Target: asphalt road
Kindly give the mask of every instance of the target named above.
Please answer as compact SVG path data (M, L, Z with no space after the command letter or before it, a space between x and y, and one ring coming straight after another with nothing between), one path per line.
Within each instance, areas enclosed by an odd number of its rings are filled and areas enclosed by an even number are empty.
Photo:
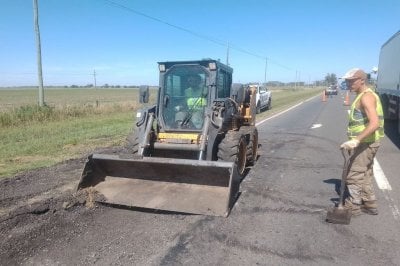
M297 243L299 252L311 260L305 263L322 265L331 264L372 265L399 265L400 259L398 252L400 219L398 207L400 202L398 192L400 188L396 166L400 160L400 150L387 136L383 141L377 159L390 186L381 189L376 185L376 193L379 200L379 216L373 216L365 215L353 218L350 225L336 225L324 223L327 208L338 200L337 191L342 173L343 159L338 147L346 138L345 130L348 106L343 106L343 95L337 95L327 99L324 103L318 97L306 102L287 112L259 125L264 152L252 174L255 178L261 178L263 171L266 185L280 196L273 197L278 202L265 201L266 206L273 206L279 202L284 204L278 206L291 210L286 213L279 213L273 227L280 232L288 232L282 237L272 235L274 246L285 243ZM282 260L276 258L276 263L297 264L306 261L300 256L293 259L286 258ZM268 212L269 208L265 206L265 214L269 217ZM263 170L258 170L263 163ZM383 173L379 173L381 179Z
M259 125L264 153L254 170L252 174L260 179L264 171L265 183L279 194L275 199L279 202L285 203L281 207L290 210L285 214L280 212L277 220L282 228L278 232L289 232L295 230L287 228L299 228L299 233L286 234L282 237L276 237L272 243L297 243L300 251L310 259L309 263L318 265L335 264L366 265L399 265L400 259L398 252L400 219L398 207L400 202L398 193L400 186L396 165L400 160L400 152L398 147L387 137L383 139L381 148L377 156L377 160L383 172L377 174L380 179L385 178L390 186L385 186L381 189L375 186L380 207L378 216L363 215L359 217L353 217L350 225L335 225L325 223L326 210L333 202L338 200L338 189L342 171L343 159L339 149L339 144L346 140L345 130L348 106L343 106L343 95L338 95L327 99L326 103L317 97L275 118L266 121ZM297 264L303 262L301 256L292 260L287 258L273 262L288 264ZM259 170L260 164L264 164L264 169ZM272 202L264 203L269 207Z
M343 106L343 96L337 95L324 102L318 97L308 100L283 113L278 114L258 124L260 148L260 157L241 184L241 193L228 218L155 211L117 208L101 205L90 211L81 206L69 211L56 210L55 214L42 214L41 230L29 235L30 242L23 243L23 234L15 244L25 245L23 251L9 247L10 252L0 253L6 264L43 265L270 265L400 265L400 216L398 208L400 204L398 164L400 160L399 146L388 137L383 140L377 159L381 170L378 175L381 183L375 186L379 204L379 215L353 217L349 225L330 224L325 222L327 210L338 200L338 190L344 161L338 147L346 138L345 132L348 106ZM15 230L4 236L12 240L20 232L29 232L29 225L13 219L5 221L9 224L15 223ZM80 172L73 171L72 176Z

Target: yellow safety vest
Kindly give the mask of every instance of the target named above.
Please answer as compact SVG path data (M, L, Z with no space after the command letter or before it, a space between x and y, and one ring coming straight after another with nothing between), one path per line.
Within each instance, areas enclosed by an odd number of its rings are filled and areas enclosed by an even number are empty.
M189 108L193 108L199 109L205 106L207 106L207 98L202 95L201 96L201 91L199 92L194 92L192 88L188 88L185 92L185 96L187 97L187 105Z
M361 112L360 110L356 109L356 104L366 92L370 92L375 96L377 105L376 108L379 120L379 128L375 132L364 139L360 142L371 143L377 141L384 136L384 117L383 113L382 106L379 96L375 93L369 88L358 95L352 104L351 109L349 114L348 135L349 139L355 139L366 127L369 122L368 118L365 113Z

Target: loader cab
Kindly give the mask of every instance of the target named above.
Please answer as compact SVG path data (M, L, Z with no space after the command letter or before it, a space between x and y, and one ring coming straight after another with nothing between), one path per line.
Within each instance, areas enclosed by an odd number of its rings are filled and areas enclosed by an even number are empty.
M203 118L209 101L208 82L210 73L203 66L192 64L194 65L172 65L165 73L161 73L159 103L159 121L166 131L171 130L198 131L202 129L204 120Z
M201 131L203 127L206 113L214 99L229 97L231 83L232 69L214 60L202 60L198 61L168 62L159 62L160 78L160 85L158 111L158 122L162 131Z

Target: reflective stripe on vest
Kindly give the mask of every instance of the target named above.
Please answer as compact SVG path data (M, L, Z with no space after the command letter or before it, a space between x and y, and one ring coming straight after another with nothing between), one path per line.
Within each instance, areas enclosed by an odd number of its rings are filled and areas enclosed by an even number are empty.
M187 105L189 108L193 108L200 109L205 106L207 106L207 99L204 97L200 97L204 95L199 95L199 93L194 92L192 88L190 88L185 91L185 95L187 98ZM201 91L200 92L201 94ZM195 95L196 94L198 95Z
M202 98L201 97L197 98L191 98L187 99L187 106L190 108L194 108L192 107L199 108L203 107L207 105L207 101L206 98Z
M361 112L360 110L356 109L356 104L361 98L364 93L369 92L375 96L376 100L376 110L378 115L379 121L379 128L372 134L368 136L360 142L365 142L369 143L374 142L378 140L384 136L384 119L382 107L380 99L378 95L368 88L368 89L358 95L352 104L351 109L349 114L348 135L349 139L353 139L357 137L366 127L369 121L365 113Z

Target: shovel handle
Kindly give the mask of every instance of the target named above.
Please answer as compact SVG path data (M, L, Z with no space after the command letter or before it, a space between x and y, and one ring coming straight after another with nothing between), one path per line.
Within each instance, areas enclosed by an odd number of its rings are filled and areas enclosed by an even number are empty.
M344 162L342 176L340 190L340 194L338 207L341 208L343 207L344 195L345 187L345 183L349 169L350 164L350 160L354 154L354 150L347 150L343 148L341 148L342 156L343 154Z
M349 150L347 150L344 148L340 148L342 153L343 159L344 157L345 162L349 161L352 156L354 155L354 151L353 149Z

